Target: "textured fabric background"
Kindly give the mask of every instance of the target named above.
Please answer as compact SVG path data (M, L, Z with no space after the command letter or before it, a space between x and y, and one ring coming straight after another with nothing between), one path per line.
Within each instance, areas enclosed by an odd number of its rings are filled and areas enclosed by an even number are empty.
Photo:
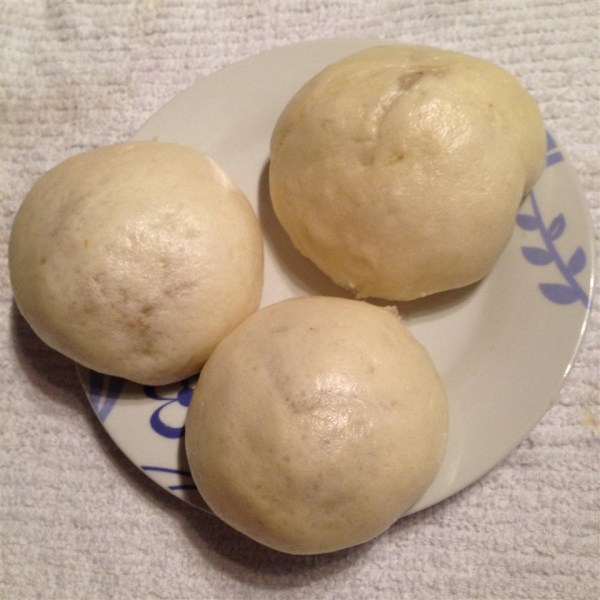
M188 2L184 0L39 0L3 0L0 4L0 187L2 211L0 249L1 498L0 533L2 548L0 596L7 599L245 598L352 599L599 598L600 530L598 417L599 349L597 302L584 343L557 403L519 448L487 476L442 504L405 519L375 541L349 551L318 557L290 557L259 547L211 517L187 507L149 482L115 447L96 420L78 384L72 363L43 345L29 329L13 305L7 270L7 242L14 213L35 178L67 156L94 146L124 140L169 99L205 75L235 61L273 47L308 39L364 36L441 46L486 57L510 69L538 99L547 124L566 148L581 178L598 232L599 140L599 5L597 0L441 1L322 1L225 0L218 2Z

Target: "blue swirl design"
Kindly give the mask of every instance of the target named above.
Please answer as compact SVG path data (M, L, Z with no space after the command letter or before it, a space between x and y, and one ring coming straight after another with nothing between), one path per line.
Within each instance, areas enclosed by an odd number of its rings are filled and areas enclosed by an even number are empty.
M162 402L161 406L152 413L150 420L150 427L158 434L169 439L175 439L182 438L185 433L185 426L179 427L173 427L165 423L161 417L161 412L170 405L176 403L186 410L190 403L193 392L193 388L190 387L190 379L186 379L181 382L182 387L177 393L176 397L162 396L157 393L156 387L150 386L143 386L144 393L148 398Z
M177 475L181 477L191 478L191 474L189 471L169 468L154 466L141 465L141 469L146 472L150 471L157 472L167 473ZM197 486L192 482L188 484L184 484L172 485L167 486L169 490L197 490Z
M124 379L111 376L106 376L90 369L89 374L89 395L93 409L102 423L106 420L116 403L124 385Z

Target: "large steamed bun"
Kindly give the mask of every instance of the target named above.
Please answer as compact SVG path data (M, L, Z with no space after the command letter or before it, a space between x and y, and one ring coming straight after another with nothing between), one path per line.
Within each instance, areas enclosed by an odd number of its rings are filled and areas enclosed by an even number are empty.
M373 296L393 300L408 300L475 282L489 273L511 236L520 199L532 188L544 165L545 132L536 102L510 73L489 62L457 53L419 46L398 45L366 49L331 65L312 79L295 95L278 120L271 142L270 188L275 213L296 247L341 286L355 291L359 297Z
M364 542L383 532L423 494L439 470L445 448L447 429L447 406L445 390L428 354L392 312L360 301L316 296L285 300L257 311L220 343L202 370L186 419L186 449L192 475L205 501L220 518L248 536L272 548L294 554L330 552Z
M89 151L72 157L40 177L26 197L16 217L10 238L9 265L15 300L25 319L46 343L88 368L146 384L159 385L180 379L198 371L218 342L258 307L262 289L263 267L262 240L259 224L246 197L211 159L194 149L170 143L151 141L118 144Z

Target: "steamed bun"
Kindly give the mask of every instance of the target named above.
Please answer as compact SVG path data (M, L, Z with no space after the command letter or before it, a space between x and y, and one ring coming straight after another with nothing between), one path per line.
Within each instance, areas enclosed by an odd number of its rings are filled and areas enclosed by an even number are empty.
M447 405L445 389L428 354L392 312L357 300L315 296L285 300L258 310L219 344L202 371L186 417L186 450L191 472L200 493L215 514L238 530L265 545L290 554L326 553L362 543L382 533L422 495L437 474L444 454L447 432Z
M421 46L398 45L369 48L343 59L320 72L293 97L278 120L271 141L270 189L275 214L297 248L340 286L355 291L358 297L379 297L391 300L407 300L473 283L488 274L510 238L521 199L528 193L543 169L545 154L545 131L536 102L510 73L489 62L457 53Z
M39 178L20 207L12 229L9 250L10 275L16 304L33 329L47 344L89 368L145 384L157 385L172 382L196 373L220 340L259 306L263 277L262 231L246 197L211 159L194 149L170 143L151 141L126 143L99 148L71 157Z

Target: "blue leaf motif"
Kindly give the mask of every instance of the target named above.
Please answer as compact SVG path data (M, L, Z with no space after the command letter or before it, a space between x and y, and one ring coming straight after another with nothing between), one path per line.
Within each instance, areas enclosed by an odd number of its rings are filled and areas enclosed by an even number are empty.
M539 229L541 224L539 220L535 216L531 215L523 214L518 214L516 218L517 225L521 228L525 230L532 231Z
M584 251L582 247L578 247L571 257L568 263L567 268L572 275L576 275L580 273L584 268L586 264L586 256Z
M549 152L557 147L556 143L554 139L548 131L546 131L547 152Z
M541 283L539 286L542 292L547 299L555 303L563 305L575 303L579 298L577 290L568 285L552 283L553 284Z
M556 240L565 232L566 223L564 215L561 213L553 220L548 229L548 233L552 241Z
M563 214L559 214L554 218L549 227L546 226L536 198L532 190L530 194L532 215L517 215L516 222L522 228L530 231L537 229L544 247L525 246L521 248L523 256L532 264L542 266L554 263L566 283L542 283L537 285L545 297L553 303L565 305L579 301L585 306L589 306L589 297L577 280L575 276L580 273L586 265L586 254L582 247L578 247L567 262L563 258L553 242L561 237L566 228L566 220ZM549 145L554 142L548 136Z
M548 251L544 249L536 247L522 247L522 252L526 259L532 264L541 266L550 264L553 260L552 254Z
M561 152L554 152L556 153L549 154L546 159L546 167L550 167L564 160L564 157Z

